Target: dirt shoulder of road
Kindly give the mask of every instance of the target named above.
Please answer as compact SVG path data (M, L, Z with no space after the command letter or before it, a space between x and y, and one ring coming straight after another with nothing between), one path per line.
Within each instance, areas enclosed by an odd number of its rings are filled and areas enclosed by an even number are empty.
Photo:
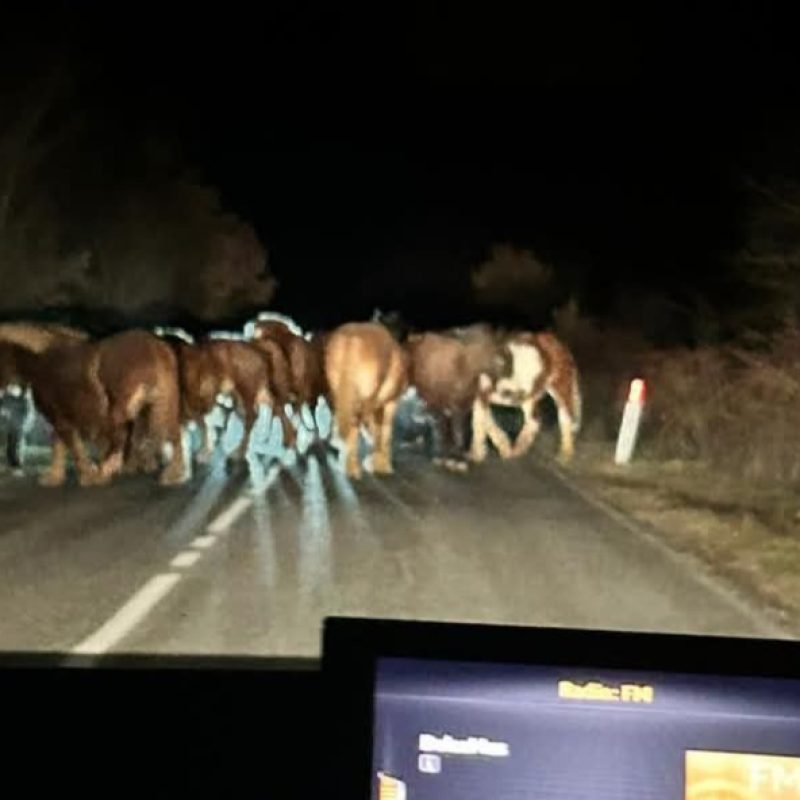
M657 533L674 549L703 559L712 572L725 578L745 594L767 606L776 618L791 634L800 634L800 495L785 489L758 488L731 477L722 476L701 463L679 461L667 462L638 458L631 464L623 467L613 464L613 446L607 443L583 442L566 473L580 488Z

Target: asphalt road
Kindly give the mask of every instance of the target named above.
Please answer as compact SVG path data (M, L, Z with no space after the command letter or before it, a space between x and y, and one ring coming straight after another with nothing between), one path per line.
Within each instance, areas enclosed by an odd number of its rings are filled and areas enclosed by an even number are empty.
M687 561L597 509L533 457L506 463L494 459L464 475L442 471L411 451L398 454L396 475L349 484L336 464L312 456L307 466L272 470L254 480L245 472L229 475L221 464L198 471L190 483L178 488L162 488L146 477L124 478L109 487L44 489L28 477L0 476L0 649L93 653L111 652L318 656L321 619L330 614L745 635L776 635L767 618Z

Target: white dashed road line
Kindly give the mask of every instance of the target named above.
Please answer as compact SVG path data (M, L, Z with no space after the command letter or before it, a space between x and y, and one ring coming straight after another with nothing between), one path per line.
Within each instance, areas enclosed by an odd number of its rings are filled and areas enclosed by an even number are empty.
M207 529L208 533L214 534L218 534L226 532L244 512L248 510L252 504L252 499L248 497L242 496L236 499L227 509L216 517L209 525Z
M167 573L154 576L121 607L118 611L94 632L71 650L74 655L98 655L106 652L132 631L172 589L180 579L180 575L176 573Z
M72 655L97 656L106 653L126 637L141 623L178 583L183 575L179 572L168 572L155 575L148 581L104 623L91 634L70 650ZM207 526L205 534L194 538L187 549L174 556L170 562L170 568L174 570L185 570L195 565L203 555L203 551L212 547L254 503L250 497L239 496Z
M169 566L176 569L185 569L194 565L201 557L202 553L198 551L183 551L173 558Z

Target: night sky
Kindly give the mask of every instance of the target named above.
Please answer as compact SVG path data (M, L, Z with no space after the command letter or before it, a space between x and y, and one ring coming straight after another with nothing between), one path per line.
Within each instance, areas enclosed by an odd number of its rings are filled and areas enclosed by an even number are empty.
M725 12L671 3L631 13L559 2L508 14L493 2L468 10L456 3L347 5L294 2L250 12L229 3L171 12L165 3L73 4L50 20L74 44L92 108L134 136L150 128L174 136L205 178L220 188L225 206L253 222L270 253L271 264L281 283L276 305L293 312L328 318L367 314L374 304L418 309L461 297L469 269L496 240L531 246L599 308L634 285L713 290L729 253L741 244L745 177L797 173L798 64L792 27L765 3L719 5Z

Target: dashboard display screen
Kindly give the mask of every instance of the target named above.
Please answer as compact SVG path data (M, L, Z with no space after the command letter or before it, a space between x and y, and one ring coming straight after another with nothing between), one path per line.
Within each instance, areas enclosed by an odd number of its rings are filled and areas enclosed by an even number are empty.
M380 659L377 666L373 753L373 797L383 800L639 800L800 800L800 681L697 675L395 659Z

